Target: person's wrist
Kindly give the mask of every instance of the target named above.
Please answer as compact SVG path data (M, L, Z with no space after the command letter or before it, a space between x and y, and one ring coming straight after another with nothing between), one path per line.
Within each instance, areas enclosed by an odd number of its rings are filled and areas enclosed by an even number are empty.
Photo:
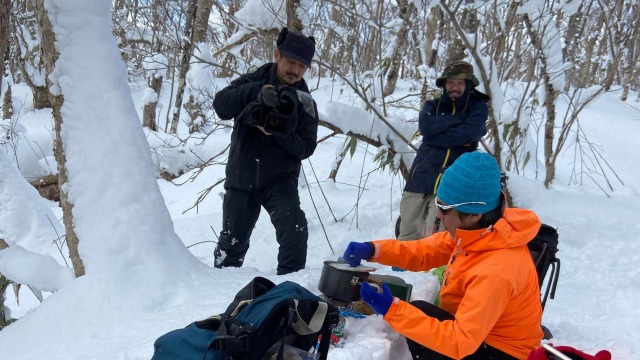
M369 256L364 260L368 260L370 259L374 256L375 252L375 245L371 242L365 242L369 247Z

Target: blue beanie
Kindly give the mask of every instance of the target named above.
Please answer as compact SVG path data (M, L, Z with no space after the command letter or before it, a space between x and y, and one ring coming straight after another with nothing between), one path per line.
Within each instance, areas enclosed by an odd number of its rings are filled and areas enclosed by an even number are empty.
M495 159L489 154L477 151L462 154L444 173L437 189L437 196L444 204L449 205L470 202L484 202L486 205L476 204L468 204L454 208L461 212L471 214L482 214L490 211L499 206L500 202L501 189L500 180L501 172Z
M310 67L315 51L315 39L311 36L308 37L299 32L289 31L285 26L280 33L276 43L281 55L286 58L298 61L304 64L307 68Z

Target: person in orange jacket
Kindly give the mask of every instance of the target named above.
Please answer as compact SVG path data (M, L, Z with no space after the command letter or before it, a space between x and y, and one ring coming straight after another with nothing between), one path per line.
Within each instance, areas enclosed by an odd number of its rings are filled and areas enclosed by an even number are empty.
M352 266L359 266L362 259L414 271L424 271L447 264L440 295L440 308L425 301L405 302L393 296L385 283L380 294L367 283L361 285L361 297L396 331L407 338L409 349L414 359L526 359L530 352L540 347L543 334L541 327L542 310L537 275L527 244L537 233L541 223L535 213L529 210L505 207L500 184L500 171L495 159L488 154L477 151L463 154L444 172L435 200L444 231L413 241L381 240L369 242L351 242L342 257Z

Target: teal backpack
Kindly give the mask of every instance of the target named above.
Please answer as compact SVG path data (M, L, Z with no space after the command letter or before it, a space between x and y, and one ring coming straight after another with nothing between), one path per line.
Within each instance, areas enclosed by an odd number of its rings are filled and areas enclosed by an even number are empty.
M203 320L194 322L182 329L174 330L158 338L154 344L153 360L258 360L266 358L281 360L285 354L292 351L305 360L326 360L332 328L338 324L340 314L336 308L297 283L286 281L276 286L266 278L256 277L237 294L232 302L223 313Z

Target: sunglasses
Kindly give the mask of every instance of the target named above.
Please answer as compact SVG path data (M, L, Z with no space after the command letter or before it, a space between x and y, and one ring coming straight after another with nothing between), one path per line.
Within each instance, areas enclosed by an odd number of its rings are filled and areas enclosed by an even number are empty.
M449 205L445 205L438 203L437 198L433 200L437 208L443 215L447 215L448 211L457 207L465 205L471 205L475 204L480 205L486 205L486 203L484 202L465 202Z

